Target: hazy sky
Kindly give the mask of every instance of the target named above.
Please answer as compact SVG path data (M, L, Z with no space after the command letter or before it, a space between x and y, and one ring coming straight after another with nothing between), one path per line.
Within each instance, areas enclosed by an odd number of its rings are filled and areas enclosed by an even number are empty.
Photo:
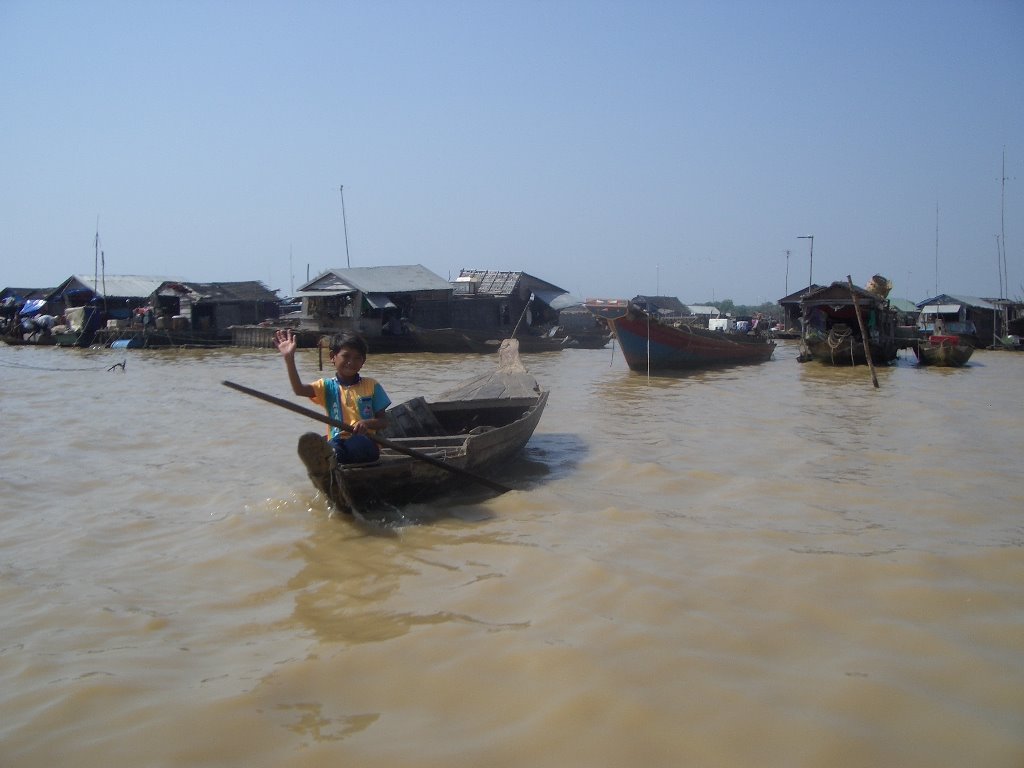
M1005 223L1010 296L1024 296L1024 2L1017 0L930 2L696 2L487 0L395 2L72 2L0 0L0 286L50 287L74 273L94 274L97 219L107 274L169 275L197 281L260 280L284 294L329 267L421 264L445 278L465 268L523 270L583 296L675 295L686 302L731 298L738 303L771 301L808 284L810 242L797 236L814 234L814 282L885 275L896 283L892 296L925 299L938 291L997 297L1002 158L1006 150ZM340 186L344 186L349 255L347 260Z

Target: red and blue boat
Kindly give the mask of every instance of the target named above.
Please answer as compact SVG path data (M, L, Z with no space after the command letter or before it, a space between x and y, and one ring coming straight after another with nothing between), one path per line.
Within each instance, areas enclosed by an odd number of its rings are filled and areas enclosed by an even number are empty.
M760 363L770 359L776 345L766 336L756 331L744 332L709 329L683 322L672 322L656 318L634 303L619 299L588 299L585 306L607 323L622 351L623 356L630 369L635 371L692 370Z

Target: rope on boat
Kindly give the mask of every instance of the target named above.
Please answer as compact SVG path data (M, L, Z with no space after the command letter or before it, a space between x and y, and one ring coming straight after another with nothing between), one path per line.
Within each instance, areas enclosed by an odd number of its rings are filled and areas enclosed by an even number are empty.
M0 360L0 366L28 370L35 370L53 372L88 372L113 371L119 369L124 373L126 360L110 365L103 363L99 366L95 367L69 368L60 366L55 367L45 366L38 366L5 360Z
M854 347L852 335L852 330L847 327L840 330L833 327L829 332L826 340L829 346L833 365L835 365L835 351L849 340L850 349L851 365L854 364Z

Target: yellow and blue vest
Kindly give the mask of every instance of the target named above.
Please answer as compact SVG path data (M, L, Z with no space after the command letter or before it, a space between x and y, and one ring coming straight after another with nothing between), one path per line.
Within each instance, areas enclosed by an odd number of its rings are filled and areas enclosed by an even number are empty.
M315 393L311 400L324 407L329 417L350 425L359 420L374 418L375 414L386 409L391 403L390 399L379 383L374 379L360 376L355 383L348 385L343 384L336 378L326 378L315 381L311 384ZM335 426L328 426L328 439L347 434Z

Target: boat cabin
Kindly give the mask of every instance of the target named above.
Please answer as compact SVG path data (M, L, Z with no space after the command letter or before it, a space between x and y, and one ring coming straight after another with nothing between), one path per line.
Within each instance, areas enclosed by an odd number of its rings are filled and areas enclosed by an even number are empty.
M782 322L783 326L782 333L799 335L802 325L802 301L804 296L815 291L819 290L823 287L812 283L811 285L789 294L778 300L783 316Z
M959 336L969 341L976 347L986 347L991 346L998 332L996 328L999 317L996 304L988 300L977 297L941 294L917 303L920 313L918 325L919 330L924 336L933 333L937 324L945 329L945 333Z
M678 320L695 313L674 296L654 296L638 295L633 297L632 303L647 312L653 317L665 320ZM715 309L715 317L719 311Z
M885 364L896 359L898 349L912 345L913 339L900 337L898 315L884 295L855 285L852 290L847 281L835 281L831 285L810 291L801 298L803 337L804 345L821 358L823 351L828 350L831 357L849 355L855 363L863 354L863 337L859 328L862 320L873 360L876 364ZM860 322L857 316L858 307L860 311Z

